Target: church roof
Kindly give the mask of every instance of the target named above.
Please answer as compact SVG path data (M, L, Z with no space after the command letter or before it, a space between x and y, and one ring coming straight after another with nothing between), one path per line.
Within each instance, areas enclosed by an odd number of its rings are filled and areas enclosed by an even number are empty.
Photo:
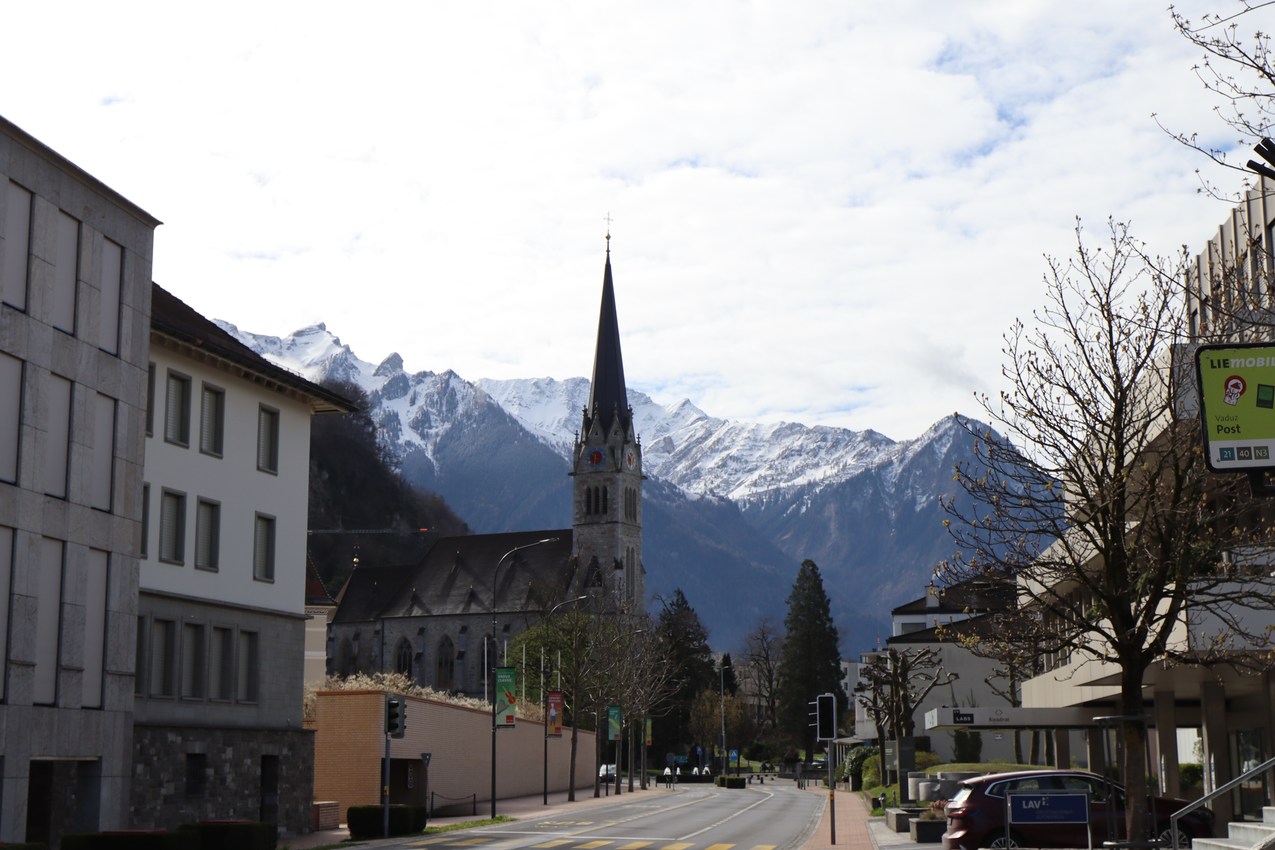
M349 577L334 618L334 623L371 621L387 617L478 614L491 615L493 594L492 579L498 561L501 565L495 576L495 610L501 614L539 611L564 595L574 577L571 573L572 529L562 529L439 538L418 564L391 566L360 565ZM511 550L528 546L505 558ZM552 542L533 545L554 537Z
M600 417L600 424L604 432L610 430L615 414L620 415L623 426L628 427L630 417L621 351L617 314L608 246L605 267L594 368L589 402L585 418L591 421L595 417Z

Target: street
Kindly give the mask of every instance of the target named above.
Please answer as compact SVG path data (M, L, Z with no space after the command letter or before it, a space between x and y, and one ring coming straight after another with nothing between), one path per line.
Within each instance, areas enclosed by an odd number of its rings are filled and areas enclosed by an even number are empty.
M815 825L823 806L820 796L798 791L789 783L772 786L750 786L745 789L726 790L710 786L689 787L656 796L647 796L596 806L570 814L559 813L538 819L530 818L509 824L422 838L403 839L392 846L442 848L452 847L517 848L561 848L565 850L750 850L784 850L800 846Z

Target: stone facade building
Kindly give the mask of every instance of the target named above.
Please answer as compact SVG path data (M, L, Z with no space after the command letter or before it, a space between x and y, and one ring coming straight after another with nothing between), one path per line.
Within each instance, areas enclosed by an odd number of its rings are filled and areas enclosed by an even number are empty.
M0 118L0 842L56 841L64 832L127 827L133 698L133 656L137 598L137 543L144 510L141 498L153 235L159 221L15 126Z
M140 564L136 625L131 823L136 827L172 827L194 819L247 819L277 822L285 834L309 831L313 754L312 733L302 729L307 573L306 540L310 421L313 415L351 410L349 401L269 363L175 297L155 285L152 303Z

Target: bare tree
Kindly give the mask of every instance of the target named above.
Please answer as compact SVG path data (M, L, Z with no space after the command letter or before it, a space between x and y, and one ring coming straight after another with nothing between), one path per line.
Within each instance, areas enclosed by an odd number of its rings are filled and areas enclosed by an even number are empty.
M782 655L783 635L769 618L762 618L745 637L745 649L742 659L742 677L746 693L757 701L761 708L762 733L770 733L775 729L779 696L778 668Z
M1248 36L1249 13L1271 3L1243 0L1238 11L1228 15L1206 14L1199 20L1192 20L1170 6L1173 25L1179 34L1202 52L1202 58L1192 69L1205 87L1222 101L1213 109L1235 138L1236 145L1244 152L1269 134L1275 121L1275 65L1272 60L1271 35L1256 26ZM1213 163L1251 178L1243 157L1230 159L1225 144L1201 140L1199 133L1175 131L1160 124L1174 139L1208 157ZM1201 174L1202 191L1216 198L1234 199L1234 193L1222 191Z
M947 500L948 524L961 554L939 568L948 584L976 576L1015 580L1020 605L991 616L990 642L1002 644L1006 653L1034 654L1056 676L1072 675L1086 661L1106 662L1119 671L1118 713L1124 742L1122 771L1128 790L1127 826L1133 837L1145 821L1147 786L1142 696L1145 674L1154 663L1265 662L1263 652L1230 653L1232 649L1266 649L1270 635L1256 632L1243 618L1256 607L1270 609L1275 584L1268 567L1246 567L1222 554L1270 544L1269 524L1238 476L1211 475L1203 457L1198 423L1174 381L1173 357L1184 338L1181 307L1176 298L1180 267L1151 262L1123 225L1112 222L1104 246L1090 247L1077 225L1077 249L1069 262L1051 260L1045 280L1046 302L1030 326L1018 321L1005 336L1004 392L979 399L1003 435L977 428L979 464L958 468L957 479L972 501L970 508Z

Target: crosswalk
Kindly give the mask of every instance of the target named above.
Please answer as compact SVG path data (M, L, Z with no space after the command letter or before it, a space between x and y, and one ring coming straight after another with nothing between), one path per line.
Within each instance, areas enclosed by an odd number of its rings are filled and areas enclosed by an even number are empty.
M777 845L771 844L742 845L730 843L718 843L699 845L693 842L671 842L655 840L614 840L571 838L554 838L527 845L532 850L775 850ZM508 840L503 836L448 836L444 835L404 844L405 847L438 849L444 848L478 848L495 845Z

